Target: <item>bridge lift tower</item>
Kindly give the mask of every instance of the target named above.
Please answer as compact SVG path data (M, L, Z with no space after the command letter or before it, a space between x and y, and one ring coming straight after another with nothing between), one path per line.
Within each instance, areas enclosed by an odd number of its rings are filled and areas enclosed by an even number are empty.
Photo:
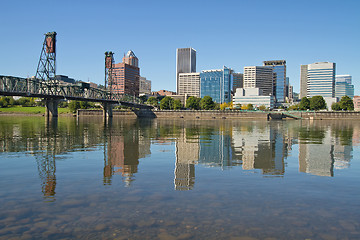
M38 65L36 75L35 77L40 80L49 81L49 83L56 84L56 78L55 80L56 72L56 37L57 33L55 32L49 32L45 34L45 37Z
M110 96L110 100L112 96L113 74L113 69L114 59L113 57L114 53L110 51L108 52L109 51L105 52L105 89L108 90L109 90Z
M43 93L54 95L58 95L60 91L58 79L57 81L55 77L56 75L56 38L57 32L49 32L45 34L45 37L36 73L35 78L41 81L46 87L42 89ZM48 116L57 117L58 115L57 106L59 101L55 99L46 99L46 115Z
M111 100L113 97L112 93L113 87L113 71L114 59L113 57L114 53L110 51L108 52L109 51L105 52L105 89L108 90L109 90L109 96ZM112 104L107 103L103 103L104 115L105 118L112 117L113 113L112 112Z

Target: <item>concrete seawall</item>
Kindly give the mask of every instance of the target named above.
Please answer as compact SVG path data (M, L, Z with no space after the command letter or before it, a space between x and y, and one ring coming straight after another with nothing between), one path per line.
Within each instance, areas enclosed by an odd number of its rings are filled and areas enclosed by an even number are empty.
M360 112L345 112L341 111L335 112L324 112L320 111L314 112L302 112L298 111L280 112L242 111L227 111L211 110L207 111L203 110L141 110L129 111L113 110L113 116L130 117L155 118L172 118L195 119L243 119L266 120L279 120L284 119L288 120L293 119L322 120L343 120L360 119ZM103 110L87 110L79 109L77 112L77 116L103 116Z
M90 110L82 109L78 109L77 112L77 116L103 116L103 111L102 109L96 110ZM131 117L137 117L137 115L132 111L125 111L113 110L113 116Z
M309 112L290 112L292 111L288 112L293 115L297 116L302 119L317 120L347 120L356 119L360 120L360 112L349 112L341 111L327 112L323 111Z

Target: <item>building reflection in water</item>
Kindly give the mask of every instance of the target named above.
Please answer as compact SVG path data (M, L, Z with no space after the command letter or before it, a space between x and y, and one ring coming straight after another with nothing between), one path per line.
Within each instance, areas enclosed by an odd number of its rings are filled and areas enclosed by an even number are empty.
M72 119L68 120L62 120L58 127L57 122L47 123L36 121L25 119L16 122L2 118L0 126L0 152L24 152L32 155L36 158L37 168L41 182L41 190L44 198L50 201L55 199L57 182L56 175L56 160L58 156L68 152L89 149L99 145L104 146L104 157L103 180L104 184L110 184L114 175L121 175L126 186L130 186L138 170L139 160L151 154L150 149L151 143L156 144L160 142L175 143L176 149L175 153L174 186L175 190L190 190L194 188L195 182L195 165L198 164L209 167L216 167L226 170L239 165L245 170L259 169L264 176L284 176L286 160L291 153L293 146L298 146L299 153L297 157L299 172L322 176L334 176L334 170L348 168L353 157L353 146L359 145L360 127L356 122L322 121L288 121L268 122L222 121L207 122L197 121L180 124L176 122L157 120L146 121L134 119L119 119L115 122L104 127L103 121L97 122L93 119L89 120L84 119L75 123Z
M194 135L188 136L187 131L189 129L183 128L181 133L176 141L176 158L174 174L175 175L174 180L175 190L191 190L195 183L195 165L199 158L199 141L198 136Z
M279 126L279 125L263 123L252 124L248 124L244 124L234 128L232 139L235 156L242 160L242 166L244 170L261 169L264 175L275 176L283 176L285 169L284 158L287 158L287 141Z
M135 127L136 119L129 119L127 125L121 133L112 133L112 125L108 126L109 130L109 134L107 137L107 153L105 157L105 161L103 173L104 177L103 181L105 185L110 185L112 182L112 176L118 174L122 176L126 187L130 186L135 179L134 174L138 172L139 158L143 158L150 154L150 147L151 143L149 138L146 138L141 134L142 130Z
M352 153L353 149L352 144L352 128L348 127L344 124L332 123L332 126L322 125L310 121L307 125L301 127L299 135L299 171L302 172L320 176L334 176L334 169L341 169L349 167L350 160L352 159Z

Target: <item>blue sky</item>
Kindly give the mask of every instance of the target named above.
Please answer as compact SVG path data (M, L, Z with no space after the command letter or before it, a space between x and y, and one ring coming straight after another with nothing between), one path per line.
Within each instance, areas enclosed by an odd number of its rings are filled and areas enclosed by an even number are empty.
M299 92L300 65L323 61L335 62L337 74L352 74L356 95L360 95L359 41L360 37L360 1L356 0L334 1L330 0L274 1L250 0L226 1L190 1L186 0L180 1L91 1L46 0L30 1L13 0L0 2L0 75L10 75L24 77L35 75L45 32L57 31L57 74L67 75L76 79L104 84L104 51L114 51L115 62L121 62L124 53L132 49L139 59L141 75L151 80L153 90L166 89L176 91L176 48L191 47L197 49L197 70L218 69L224 65L242 73L244 66L262 65L262 61L283 59L287 60L287 75L296 92Z

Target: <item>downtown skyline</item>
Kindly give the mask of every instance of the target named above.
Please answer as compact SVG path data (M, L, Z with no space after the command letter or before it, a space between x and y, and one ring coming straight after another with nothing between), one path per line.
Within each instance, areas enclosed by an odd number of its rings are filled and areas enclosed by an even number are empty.
M360 5L357 1L345 1L340 5L333 1L321 1L300 3L283 1L272 3L265 1L241 1L227 1L220 4L213 1L185 1L179 6L169 2L159 1L150 3L145 1L119 3L115 1L98 2L94 1L78 2L64 1L60 3L41 1L34 3L22 1L0 3L1 8L7 10L0 16L0 20L5 23L1 27L2 37L0 41L0 75L27 77L34 76L39 59L44 32L57 31L57 74L64 75L80 80L104 84L104 51L114 51L115 62L120 62L122 55L130 49L134 51L139 59L140 75L152 81L153 91L163 89L176 91L176 48L193 47L197 52L197 71L222 68L224 65L242 73L245 66L259 66L263 61L281 59L287 60L287 75L296 92L300 92L300 65L326 61L336 63L336 75L351 74L355 88L355 95L360 95L358 60L359 51L358 42L360 34L357 30L360 19L356 11ZM225 18L214 17L217 12L224 12ZM29 14L35 12L39 15Z

